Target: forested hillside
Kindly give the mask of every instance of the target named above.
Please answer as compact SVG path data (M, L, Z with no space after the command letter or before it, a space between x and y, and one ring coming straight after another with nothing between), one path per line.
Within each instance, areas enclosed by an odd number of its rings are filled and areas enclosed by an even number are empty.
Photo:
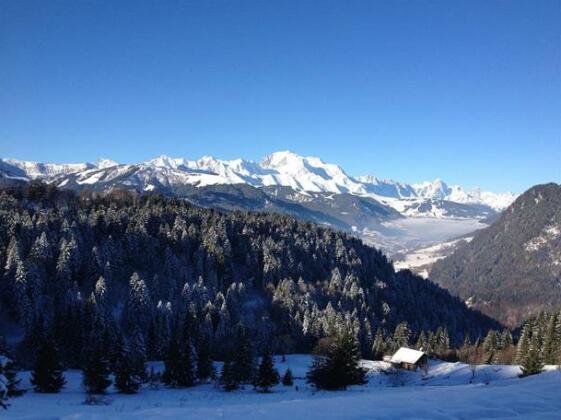
M19 357L23 363L46 334L52 334L60 346L66 366L80 366L83 349L92 343L105 345L107 351L123 335L149 358L162 358L172 335L188 337L195 348L207 347L213 358L222 358L240 322L248 329L253 347L259 351L266 344L278 352L309 351L318 339L342 328L351 330L358 339L364 354L370 356L374 332L379 328L389 332L401 321L407 321L413 333L445 327L454 343L461 341L466 333L474 339L499 326L496 322L471 309L440 287L404 270L396 274L384 255L353 237L282 215L234 212L224 213L195 207L180 200L153 195L139 196L126 192L76 194L34 182L30 186L6 188L0 193L0 282L3 325L17 323L20 333Z
M523 320L542 311L553 311L561 307L561 185L551 183L533 187L520 196L502 215L500 219L490 227L476 233L472 241L461 246L450 256L434 264L429 277L463 299L469 299L472 306L512 327L518 326Z

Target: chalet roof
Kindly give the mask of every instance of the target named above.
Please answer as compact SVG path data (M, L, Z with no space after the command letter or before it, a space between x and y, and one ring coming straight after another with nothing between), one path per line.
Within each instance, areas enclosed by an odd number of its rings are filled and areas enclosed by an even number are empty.
M391 363L404 363L415 364L423 357L425 353L421 351L404 347L402 347L391 357Z

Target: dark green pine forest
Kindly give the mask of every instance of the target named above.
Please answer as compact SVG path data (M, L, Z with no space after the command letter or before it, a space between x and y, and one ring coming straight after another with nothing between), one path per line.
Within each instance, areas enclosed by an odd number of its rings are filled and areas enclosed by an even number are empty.
M225 360L241 330L255 355L269 349L272 353L309 352L321 339L345 330L352 333L363 357L371 357L376 331L390 336L399 324L406 322L413 338L425 331L445 330L452 344L460 345L467 336L474 340L501 326L495 321L472 309L440 287L407 271L395 272L392 265L381 252L346 234L277 214L215 211L196 207L178 199L154 195L137 195L126 191L73 193L38 183L25 186L5 187L0 191L0 297L2 329L17 343L16 356L22 366L32 364L34 352L47 337L56 341L64 367L80 367L103 362L100 355L120 354L125 350L134 353L133 360L165 359L169 349L180 341L190 343L181 357L190 358L191 349L204 357L202 370L207 360ZM123 383L130 385L134 366L123 366Z

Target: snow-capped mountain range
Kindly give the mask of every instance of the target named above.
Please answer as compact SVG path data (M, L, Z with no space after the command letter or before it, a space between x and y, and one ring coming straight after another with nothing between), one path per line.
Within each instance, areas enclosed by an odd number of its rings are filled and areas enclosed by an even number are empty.
M168 186L181 184L199 187L222 184L246 184L258 188L274 186L289 187L300 194L317 193L350 194L363 197L370 197L390 206L401 212L407 212L411 205L425 200L438 200L462 204L485 205L496 211L503 211L517 196L512 193L501 193L483 192L479 190L467 191L459 186L449 186L439 179L418 184L406 184L390 180L380 179L370 175L357 177L350 176L338 165L326 163L316 157L304 157L288 151L271 153L259 163L243 159L221 160L208 156L195 160L189 160L182 158L171 158L165 155L137 164L120 164L112 160L102 159L92 163L60 164L31 162L12 159L2 159L0 165L0 176L25 180L38 179L54 183L63 187L72 180L78 185L111 184L115 181L129 178L129 185L141 190L148 191L156 189L160 186Z
M409 184L368 176L352 177L338 165L326 163L316 157L304 157L288 151L269 154L260 163L243 159L221 160L207 156L194 160L162 156L136 164L120 164L112 160L102 159L92 163L59 164L30 162L11 159L0 159L0 181L27 182L33 180L41 180L64 189L106 191L118 188L132 189L138 192L158 192L183 198L197 205L227 210L269 211L288 214L338 229L349 231L389 253L407 252L412 248L446 241L484 227L516 198L516 194L476 191L467 191L459 186L449 186L441 180L416 184Z

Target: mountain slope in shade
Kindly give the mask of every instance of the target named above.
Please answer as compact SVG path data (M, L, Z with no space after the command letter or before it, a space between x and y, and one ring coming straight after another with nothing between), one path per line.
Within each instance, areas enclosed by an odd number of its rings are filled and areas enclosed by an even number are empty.
M460 296L476 308L511 326L516 326L524 319L541 311L561 307L561 186L553 183L533 187L522 195L504 212L499 220L491 226L476 233L472 241L460 247L450 256L435 263L430 273L430 278Z

